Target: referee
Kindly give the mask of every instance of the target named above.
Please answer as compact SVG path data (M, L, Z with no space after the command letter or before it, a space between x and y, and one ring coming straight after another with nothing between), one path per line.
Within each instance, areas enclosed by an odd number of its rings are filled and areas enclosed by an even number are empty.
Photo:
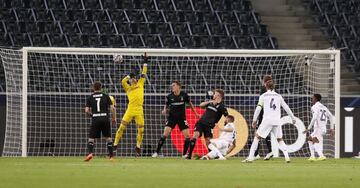
M92 117L92 123L89 131L88 148L88 154L84 161L89 161L93 158L94 148L94 144L95 138L101 138L101 133L106 140L107 142L107 147L109 154L110 160L114 160L112 143L111 134L111 130L109 118L109 107L111 107L112 117L112 124L116 124L116 110L110 96L102 92L102 85L100 81L96 81L93 86L94 93L88 97L85 108L85 112L88 116Z

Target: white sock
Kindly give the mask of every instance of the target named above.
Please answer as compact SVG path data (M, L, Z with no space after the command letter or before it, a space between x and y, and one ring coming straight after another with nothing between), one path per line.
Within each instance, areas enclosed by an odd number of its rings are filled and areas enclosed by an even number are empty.
M311 156L309 157L315 157L315 151L314 144L312 142L308 142Z
M215 151L213 149L212 151L207 154L207 155L210 159L214 159L217 155Z
M209 144L208 148L209 146L209 150L210 148L212 153L213 150L215 152L217 156L221 158L222 157L224 157L218 149L219 148L216 148L213 144Z
M248 158L251 159L255 158L254 157L254 154L258 146L259 141L260 140L256 137L255 136L251 146Z
M322 145L319 143L314 143L314 147L316 152L318 153L319 157L323 157L324 155L323 156Z
M278 141L279 145L279 148L283 153L285 157L285 159L287 159L288 161L289 157L286 144L285 143L282 139L279 143Z

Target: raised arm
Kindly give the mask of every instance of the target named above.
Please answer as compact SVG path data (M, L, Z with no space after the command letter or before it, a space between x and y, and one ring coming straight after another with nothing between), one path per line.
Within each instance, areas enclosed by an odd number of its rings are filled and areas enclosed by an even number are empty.
M147 72L148 68L146 62L145 64L144 62L143 67L141 75L141 79L140 77L139 82L142 86L143 85L145 84L145 79Z
M126 93L130 87L130 84L129 86L128 82L130 78L130 77L128 74L127 76L123 78L121 82L123 87L125 91Z
M212 100L208 101L207 101L200 103L199 107L204 108L206 108L209 104L213 102Z

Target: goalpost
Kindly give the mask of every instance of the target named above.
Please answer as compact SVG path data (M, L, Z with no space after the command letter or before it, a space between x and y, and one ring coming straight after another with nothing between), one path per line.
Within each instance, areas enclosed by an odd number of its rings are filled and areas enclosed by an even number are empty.
M236 151L232 154L236 156L246 156L250 150L247 141L252 139L254 130L249 127L259 94L263 75L270 74L274 77L277 92L282 95L298 119L296 125L290 124L283 110L283 125L284 139L290 150L290 156L299 157L308 156L309 151L302 130L307 127L311 119L311 104L310 97L315 93L320 93L323 97L322 103L328 107L336 119L336 134L334 139L328 133L324 138L324 153L330 157L339 158L340 86L340 50L226 50L204 49L120 49L98 48L59 48L25 47L19 50L0 49L1 61L5 71L7 104L6 129L3 156L84 156L86 152L86 144L91 118L87 117L84 112L86 98L91 94L91 86L94 81L100 80L106 89L117 100L118 122L120 122L126 108L127 98L119 81L133 69L142 69L142 56L145 52L150 56L145 86L145 134L142 148L143 156L150 156L154 150L163 130L166 118L161 112L166 96L170 91L170 85L173 80L179 80L183 85L183 90L189 93L192 102L196 105L205 100L207 91L216 88L225 89L225 103L231 114L235 115L238 134ZM126 129L117 151L117 156L133 156L133 151L136 141L136 127L133 122ZM167 156L180 156L184 137L176 127L163 146L162 155ZM105 142L98 140L95 146L95 154L106 155ZM189 109L187 116L191 132L196 121L195 115ZM125 60L122 64L113 63L113 54L121 54ZM194 152L204 154L206 148L200 142ZM267 148L260 144L260 155L266 154ZM276 142L273 142L273 149L277 152ZM113 136L118 126L112 128ZM198 113L202 113L203 109L197 108ZM218 136L217 127L213 135Z

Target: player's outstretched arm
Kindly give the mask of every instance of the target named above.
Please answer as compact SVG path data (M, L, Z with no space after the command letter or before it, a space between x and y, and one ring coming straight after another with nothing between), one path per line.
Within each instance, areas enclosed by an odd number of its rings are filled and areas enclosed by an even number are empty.
M203 108L208 107L206 106L213 102L212 100L208 101L207 101L200 103L199 107Z
M128 74L127 76L123 78L121 82L123 87L126 93L129 88L130 86L128 83L128 82L130 78L130 77Z
M197 118L201 118L200 117L193 105L192 102L189 102L189 105L191 109L194 113Z

